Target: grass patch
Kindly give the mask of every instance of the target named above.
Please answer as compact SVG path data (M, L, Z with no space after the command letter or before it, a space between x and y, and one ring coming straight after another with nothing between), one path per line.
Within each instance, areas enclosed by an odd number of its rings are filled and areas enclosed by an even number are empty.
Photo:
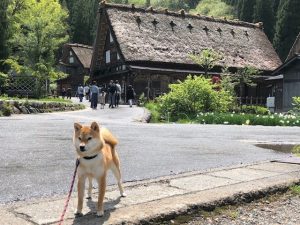
M300 145L297 145L293 147L291 151L295 156L300 157Z
M300 185L295 185L291 187L290 186L290 190L293 195L300 195Z

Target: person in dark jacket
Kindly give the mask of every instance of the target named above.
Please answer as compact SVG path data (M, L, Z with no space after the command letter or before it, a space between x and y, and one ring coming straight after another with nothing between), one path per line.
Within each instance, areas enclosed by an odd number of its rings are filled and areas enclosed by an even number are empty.
M132 86L133 85L129 85L127 89L127 91L126 96L130 107L132 107L133 101L135 97L135 92Z
M108 86L108 90L109 104L109 108L114 108L115 104L115 101L116 89L117 91L116 87L115 82L114 84L113 80L111 80Z

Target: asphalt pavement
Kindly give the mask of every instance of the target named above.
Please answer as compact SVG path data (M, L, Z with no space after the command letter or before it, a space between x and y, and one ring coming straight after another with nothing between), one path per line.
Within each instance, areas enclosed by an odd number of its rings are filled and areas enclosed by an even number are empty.
M59 196L67 193L75 162L75 152L72 144L73 122L89 123L95 121L108 128L119 138L120 142L117 149L119 153L122 165L123 181L130 182L151 179L163 176L175 175L191 171L205 171L216 168L255 163L285 157L286 153L255 147L256 143L294 144L299 143L300 128L296 127L233 126L223 125L171 124L147 124L139 122L145 113L145 109L136 107L130 108L126 105L122 105L118 108L113 109L95 110L87 109L82 111L28 115L16 115L0 118L0 139L1 143L0 152L0 203L5 204L37 198ZM109 184L114 184L114 180L109 178Z

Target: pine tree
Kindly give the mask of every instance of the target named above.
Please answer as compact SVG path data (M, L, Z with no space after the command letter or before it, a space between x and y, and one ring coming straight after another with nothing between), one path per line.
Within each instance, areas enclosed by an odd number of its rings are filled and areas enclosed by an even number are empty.
M93 43L95 34L95 28L97 13L98 5L98 1L96 0L78 0L74 2L69 1L69 7L73 8L69 8L70 14L70 19L72 34L72 41L78 43L91 45Z
M287 56L291 47L293 44L297 36L300 31L300 7L299 0L281 0L279 6L277 16L277 21L275 30L275 34L273 42L274 46L282 60L284 60Z
M8 0L1 0L0 5L0 60L6 59L8 55L8 48L7 44L8 32L8 20L7 16ZM2 64L0 61L0 72L3 68Z
M256 1L257 0L240 0L238 3L238 15L239 19L243 21L252 22L253 20L254 9Z
M274 0L256 0L256 2L254 12L254 18L253 22L263 22L264 26L264 30L269 40L273 40L274 32L275 17L274 14L272 6L272 1Z

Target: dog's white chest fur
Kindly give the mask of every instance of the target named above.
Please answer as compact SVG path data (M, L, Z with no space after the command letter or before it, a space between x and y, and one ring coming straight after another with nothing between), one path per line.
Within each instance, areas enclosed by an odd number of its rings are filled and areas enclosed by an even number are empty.
M100 152L97 157L93 159L87 160L82 158L81 160L80 158L80 164L82 164L82 167L79 168L79 175L84 175L91 176L95 178L97 178L101 177L104 173L105 167L104 169L103 160L103 156Z

